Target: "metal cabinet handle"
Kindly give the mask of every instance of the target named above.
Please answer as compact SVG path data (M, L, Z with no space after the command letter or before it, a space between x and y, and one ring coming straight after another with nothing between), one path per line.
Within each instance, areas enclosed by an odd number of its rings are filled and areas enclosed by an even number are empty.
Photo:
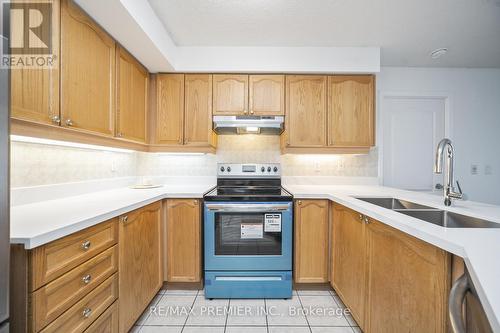
M87 250L91 247L91 243L88 239L87 241L84 241L81 245L82 249L86 251Z
M367 216L365 216L364 219L365 224L369 224L370 222L370 218Z
M299 204L297 205L302 205L302 201L299 200L297 203Z
M73 126L73 121L71 119L67 119L66 122L65 122L67 126Z
M195 200L193 201L194 205L198 205L198 200Z
M249 111L245 110L242 112L246 115L248 112Z
M88 318L90 317L92 313L92 309L88 308L85 308L82 313L82 314L84 318Z
M82 277L82 279L83 283L85 284L89 284L92 278L90 274L88 274Z
M467 333L463 322L462 313L462 307L466 294L469 289L468 277L464 274L458 279L454 283L450 292L449 299L449 304L448 309L451 326L453 333Z
M59 116L57 115L55 115L50 118L52 122L59 125L61 122L61 120Z
M360 213L358 217L361 222L363 219L363 215L361 214Z
M124 223L128 222L128 216L122 216L120 219L122 223Z
M253 116L254 112L253 109L252 111L251 109L250 114L252 114Z
M120 139L123 135L120 131L118 134L117 132L117 137L120 137Z

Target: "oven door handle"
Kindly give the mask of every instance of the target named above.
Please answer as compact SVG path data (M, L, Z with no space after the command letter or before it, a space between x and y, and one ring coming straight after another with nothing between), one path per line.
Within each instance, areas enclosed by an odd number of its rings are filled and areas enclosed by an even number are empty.
M285 211L290 209L290 204L206 204L206 208L211 211L224 212L268 212Z

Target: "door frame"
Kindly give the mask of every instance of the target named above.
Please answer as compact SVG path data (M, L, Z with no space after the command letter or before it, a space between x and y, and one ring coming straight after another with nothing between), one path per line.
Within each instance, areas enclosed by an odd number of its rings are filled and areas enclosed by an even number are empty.
M380 185L383 185L384 155L384 149L383 145L384 139L384 133L382 121L386 115L386 106L385 101L389 99L391 100L398 99L435 99L444 101L444 117L445 115L444 123L445 127L443 135L453 141L453 131L451 126L453 119L452 106L453 94L448 91L404 91L387 90L385 91L378 91L377 109L381 111L376 114L376 133L378 152L378 181Z

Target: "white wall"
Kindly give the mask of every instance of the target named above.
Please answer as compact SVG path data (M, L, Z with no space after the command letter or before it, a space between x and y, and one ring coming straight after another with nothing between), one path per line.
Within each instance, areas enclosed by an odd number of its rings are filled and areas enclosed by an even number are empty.
M500 204L500 69L474 69L412 68L383 67L381 71L377 76L377 85L379 96L389 92L410 95L448 95L450 114L449 127L449 135L454 144L455 150L455 176L461 183L463 191L467 194L470 200ZM471 175L470 169L472 164L479 165L478 175ZM491 175L485 174L485 169L489 165L491 169ZM379 107L378 113L379 117L384 110Z

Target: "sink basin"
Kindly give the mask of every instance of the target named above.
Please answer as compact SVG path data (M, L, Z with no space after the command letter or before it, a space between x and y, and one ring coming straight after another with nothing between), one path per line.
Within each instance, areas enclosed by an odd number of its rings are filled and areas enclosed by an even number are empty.
M386 197L388 198L380 197L357 197L357 199L379 206L385 208L394 210L415 209L434 209L430 207L403 200L394 198Z
M481 219L467 216L451 212L438 210L398 210L400 213L440 226L448 228L500 228L500 223L496 223L491 221Z

